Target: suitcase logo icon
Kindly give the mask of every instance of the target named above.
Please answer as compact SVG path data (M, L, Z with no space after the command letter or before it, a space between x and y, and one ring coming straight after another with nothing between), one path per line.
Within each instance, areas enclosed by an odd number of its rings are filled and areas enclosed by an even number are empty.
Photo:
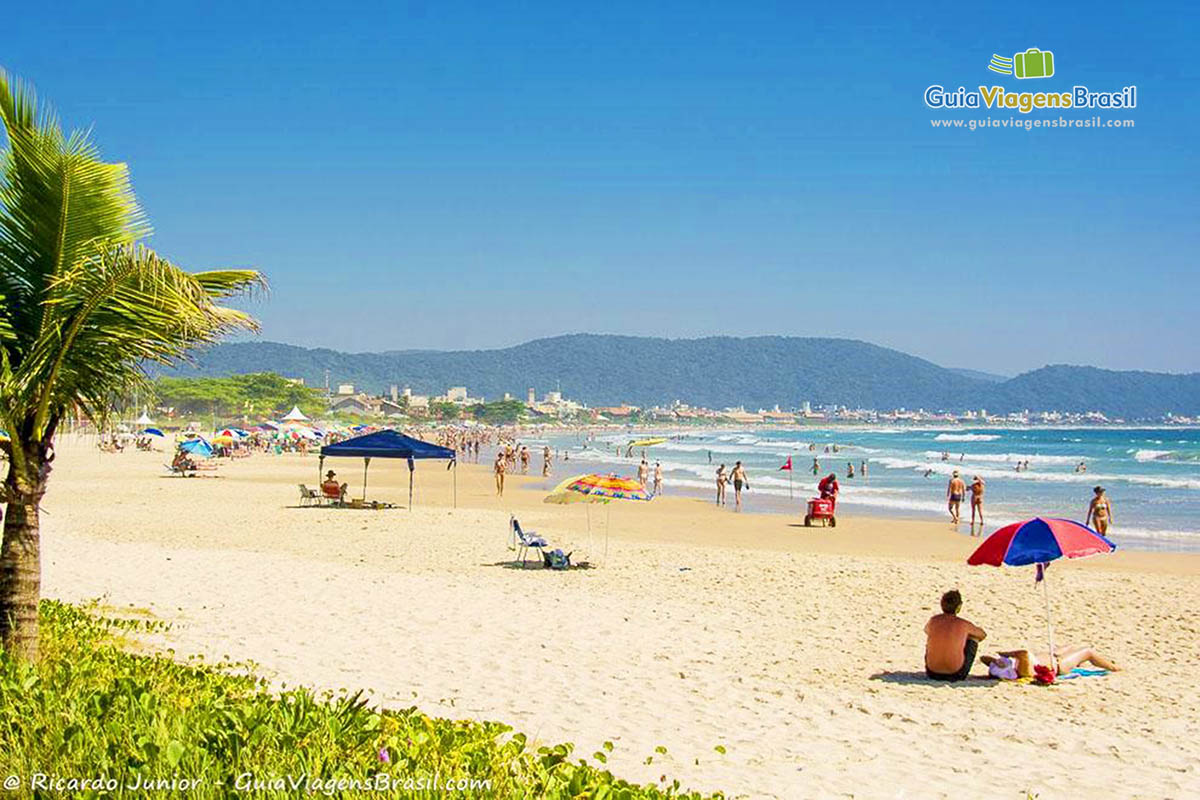
M1046 78L1055 75L1054 58L1052 51L1043 51L1037 48L1030 48L1022 53L1016 53L1012 58L993 54L987 69L1001 74L1012 75L1019 79Z

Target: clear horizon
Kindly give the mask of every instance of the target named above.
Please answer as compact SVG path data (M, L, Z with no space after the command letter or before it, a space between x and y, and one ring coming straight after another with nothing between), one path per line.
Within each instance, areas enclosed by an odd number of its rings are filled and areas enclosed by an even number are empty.
M1011 375L1055 363L1179 373L1200 371L1198 337L1197 200L1196 16L1177 4L1154 6L1165 13L1090 5L984 10L951 5L805 10L768 2L727 8L619 3L583 13L551 3L482 9L468 5L373 5L348 16L304 1L279 8L213 3L200 12L149 6L125 15L75 2L15 15L0 66L34 86L69 128L90 128L106 160L129 162L138 196L157 232L149 244L188 269L255 265L273 282L270 299L250 306L263 322L263 339L345 351L490 349L577 330L689 339L713 335L826 336L864 340L949 366ZM931 118L1019 118L1017 111L931 111L922 99L930 84L1022 90L1138 87L1138 107L1101 115L1135 120L1132 130L933 130ZM989 57L1031 47L1054 51L1057 78L1030 82L988 72Z

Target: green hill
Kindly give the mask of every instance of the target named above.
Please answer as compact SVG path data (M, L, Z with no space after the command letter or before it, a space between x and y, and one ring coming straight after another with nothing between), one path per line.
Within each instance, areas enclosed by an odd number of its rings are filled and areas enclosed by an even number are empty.
M1008 379L964 374L894 350L851 339L776 337L678 339L577 334L537 340L509 348L465 351L403 351L353 354L267 342L227 343L196 355L196 363L168 374L217 376L266 371L304 378L309 386L324 386L327 369L331 384L350 383L371 393L383 393L392 383L420 394L438 394L453 385L466 385L473 395L495 399L507 392L522 399L530 386L540 394L560 387L565 395L594 406L627 402L643 406L681 401L708 407L796 407L804 402L884 409L956 410L986 408L994 413L1021 410L1099 411L1124 418L1156 418L1167 412L1200 414L1200 375L1176 375L1136 372L1113 372L1084 367L1048 367Z

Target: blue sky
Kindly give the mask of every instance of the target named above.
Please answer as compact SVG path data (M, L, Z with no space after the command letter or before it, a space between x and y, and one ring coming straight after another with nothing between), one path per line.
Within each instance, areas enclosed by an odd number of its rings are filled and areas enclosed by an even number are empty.
M253 304L268 339L354 350L489 347L577 331L672 336L775 334L849 336L893 347L945 364L1011 373L1057 362L1175 371L1200 371L1198 192L1197 15L1186 5L1004 5L985 12L959 4L825 4L814 10L793 3L559 4L358 3L290 4L56 4L10 16L0 65L33 83L69 126L90 126L107 159L127 161L156 232L151 245L186 268L257 265L273 283L269 300ZM936 112L924 106L923 92L932 83L1031 91L1138 87L1138 108L1100 114L1136 120L1134 130L933 130L933 118L1021 117L1016 112ZM992 53L1011 55L1030 46L1054 51L1057 75L1041 81L1000 77L985 69Z

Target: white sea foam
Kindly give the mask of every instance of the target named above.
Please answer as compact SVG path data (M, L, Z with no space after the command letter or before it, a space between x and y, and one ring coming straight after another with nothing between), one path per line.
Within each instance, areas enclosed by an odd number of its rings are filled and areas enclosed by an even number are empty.
M934 437L934 441L961 442L990 441L1000 439L1001 435L985 434L964 434L942 433Z
M970 474L977 474L986 479L1006 479L1027 481L1084 484L1125 482L1134 484L1174 489L1200 490L1200 480L1136 474L1118 475L1112 474L1078 473L1002 470L987 468L971 467ZM931 471L936 474L950 476L955 470L966 471L955 462L919 461L904 458L882 457L874 460L882 466L893 469L904 469L920 472Z
M1173 451L1148 449L1140 449L1135 451L1127 451L1133 453L1134 460L1142 462L1165 460L1174 454Z
M1031 465L1044 464L1065 464L1074 465L1087 460L1085 456L1067 455L1048 455L1008 453L990 454L980 454L967 452L962 463L974 463L978 462L993 463L1006 463L1014 465L1018 462L1029 461ZM924 451L925 458L934 459L940 461L941 453L936 451ZM952 455L949 461L944 463L960 463L958 459Z

